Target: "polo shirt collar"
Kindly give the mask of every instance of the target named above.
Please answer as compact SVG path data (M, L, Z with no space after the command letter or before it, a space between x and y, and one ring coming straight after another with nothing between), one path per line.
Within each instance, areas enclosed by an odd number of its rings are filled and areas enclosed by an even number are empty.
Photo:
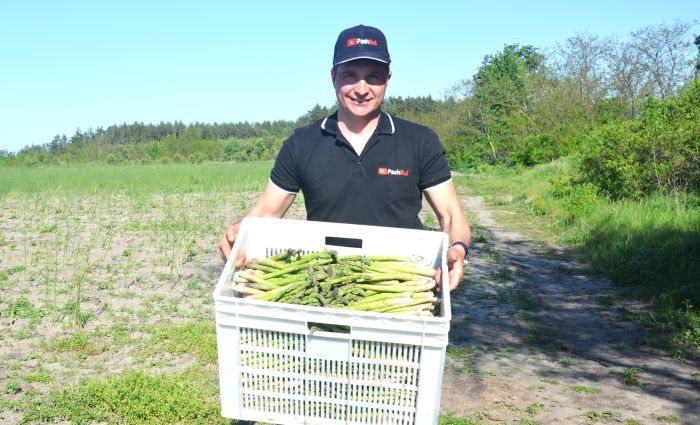
M387 113L381 110L379 122L375 131L379 135L384 134L393 135L395 132L395 128L393 118ZM321 124L321 129L325 132L332 134L335 136L339 135L337 116L337 111L324 119Z

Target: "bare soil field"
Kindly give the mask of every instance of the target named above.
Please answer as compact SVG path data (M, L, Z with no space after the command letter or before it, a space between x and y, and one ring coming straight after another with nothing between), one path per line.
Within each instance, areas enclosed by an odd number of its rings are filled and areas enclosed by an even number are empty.
M257 193L188 193L184 194L129 196L115 194L93 195L50 194L8 195L0 206L0 423L15 424L56 420L51 416L28 417L31 408L19 411L15 407L90 378L111 376L127 370L186 374L193 369L208 383L206 396L215 415L218 401L212 290L223 266L215 250L220 230L247 209ZM501 227L480 198L463 197L464 207L477 219L472 258L464 283L452 295L453 316L442 395L442 412L447 416L469 418L459 424L564 424L621 423L629 424L700 423L700 369L694 360L677 360L655 344L656 338L630 319L643 305L620 296L605 278L591 274L583 264L575 263L564 249L539 245ZM303 203L297 201L286 217L304 219Z

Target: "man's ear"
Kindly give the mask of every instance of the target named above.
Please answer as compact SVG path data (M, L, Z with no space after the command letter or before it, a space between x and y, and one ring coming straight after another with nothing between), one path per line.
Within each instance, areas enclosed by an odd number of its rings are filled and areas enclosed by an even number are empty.
M332 82L334 82L337 70L337 67L333 66L331 70L331 76Z

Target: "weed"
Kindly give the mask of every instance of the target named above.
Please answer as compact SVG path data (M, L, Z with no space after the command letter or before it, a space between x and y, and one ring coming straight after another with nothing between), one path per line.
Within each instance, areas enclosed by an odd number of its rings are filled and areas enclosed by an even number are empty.
M681 419L677 416L673 415L668 415L670 416L659 416L655 419L660 422L665 423L679 423Z
M543 405L539 403L534 403L529 405L528 405L526 409L526 413L529 415L536 415L539 411L542 406L543 408Z
M24 340L30 338L31 338L32 334L27 330L18 330L14 335L15 338L19 340Z
M581 385L577 385L569 388L570 391L578 393L591 394L597 394L601 392L601 389L594 387L589 387Z
M628 419L625 421L625 425L642 425L644 424L640 421L635 419Z
M538 309L539 305L538 300L525 290L521 289L512 292L511 297L511 301L514 306L522 310L531 311Z
M11 318L20 318L41 319L45 314L44 310L36 307L25 297L21 296L11 303L10 303L5 312L4 316Z
M479 353L479 347L472 345L466 345L468 346L455 347L453 346L447 347L446 353L448 357L455 358L461 358L467 356L472 356Z
M12 379L8 380L5 386L5 393L10 394L17 394L21 392L22 390L21 386L18 381L14 380L15 379Z
M502 283L511 280L511 272L509 268L505 266L503 266L497 269L495 280Z
M607 411L600 412L594 411L589 411L581 415L585 418L592 422L607 422L616 418L617 416L615 413Z
M27 375L22 378L29 383L35 382L44 383L48 383L54 380L53 376L49 374L43 366L40 366L36 373Z
M576 360L571 357L571 353L569 351L566 358L559 361L559 365L560 364L563 366L568 367L572 366L576 364Z
M630 367L632 368L627 368L623 371L622 376L622 380L625 385L634 386L639 386L640 384L639 375L643 372L639 369L634 367Z
M440 415L438 425L484 425L485 423L482 417L478 414L474 414L467 417L456 417L452 414Z
M59 338L51 343L43 344L43 348L49 351L60 353L70 352L73 353L78 353L87 356L95 355L103 352L107 349L104 343L91 336L85 332L78 332L74 334L66 337Z
M144 341L136 352L144 358L150 358L157 354L165 353L178 354L193 354L197 356L201 362L211 364L217 361L216 341L215 330L210 324L206 323L201 324L195 323L163 327L145 326L141 329L152 336Z
M24 415L22 422L55 422L61 420L80 425L98 422L144 424L166 424L177 423L210 424L227 424L231 422L221 417L218 403L213 401L216 395L215 378L200 370L191 369L179 374L162 374L156 375L135 371L129 371L104 379L84 379L80 383L69 388L51 391L48 395L41 397L26 397L19 405L21 411Z
M608 295L603 295L598 298L598 303L601 307L608 308L615 305L620 299L620 296L616 294L612 294Z
M478 227L473 230L472 235L472 243L487 243L491 241L492 239L492 235L486 230L482 228Z
M7 269L3 271L0 271L0 283L2 283L8 281L9 277L10 276L16 273L26 271L26 267L23 265L19 265Z
M540 335L536 330L532 329L528 329L525 334L524 339L525 343L531 345L536 346L540 344L542 340Z
M531 312L524 310L518 310L516 313L516 317L520 320L526 321L530 321L533 320L533 316Z

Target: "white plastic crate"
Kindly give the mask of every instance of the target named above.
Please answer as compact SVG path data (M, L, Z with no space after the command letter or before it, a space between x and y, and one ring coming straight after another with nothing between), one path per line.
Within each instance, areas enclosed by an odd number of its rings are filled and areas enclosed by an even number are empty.
M230 418L285 424L351 425L370 424L408 425L437 424L446 347L451 316L446 263L447 234L439 232L280 219L246 218L214 292L222 416ZM268 302L239 298L232 290L232 279L235 273L233 260L242 249L248 258L265 257L290 248L311 252L330 247L342 255L419 255L442 269L443 279L439 315L435 317L420 317ZM316 324L345 325L350 333L313 331Z

